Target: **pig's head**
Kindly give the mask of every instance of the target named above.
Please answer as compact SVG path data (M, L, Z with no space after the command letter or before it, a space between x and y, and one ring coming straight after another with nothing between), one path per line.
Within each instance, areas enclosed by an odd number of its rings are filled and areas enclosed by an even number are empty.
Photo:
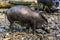
M1 14L6 14L8 9L3 9L1 10L0 11Z

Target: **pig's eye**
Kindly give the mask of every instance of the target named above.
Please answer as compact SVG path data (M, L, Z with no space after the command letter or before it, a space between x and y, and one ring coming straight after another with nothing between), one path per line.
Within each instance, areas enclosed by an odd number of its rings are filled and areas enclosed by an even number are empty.
M5 13L4 10L3 13Z

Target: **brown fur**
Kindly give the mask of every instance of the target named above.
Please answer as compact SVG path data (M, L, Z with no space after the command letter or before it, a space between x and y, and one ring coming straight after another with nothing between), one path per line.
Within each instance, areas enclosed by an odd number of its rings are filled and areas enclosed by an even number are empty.
M11 8L6 11L7 15L6 13L8 19L10 22L10 28L12 32L12 26L15 21L19 21L21 24L22 26L22 24L25 25L27 30L29 30L30 26L32 29L34 34L34 31L39 23L41 25L40 28L41 28L46 31L48 30L45 30L46 29L41 27L42 25L45 21L41 16L40 14L34 11L33 11L29 8L25 6L15 6ZM26 24L27 24L27 25L26 26Z

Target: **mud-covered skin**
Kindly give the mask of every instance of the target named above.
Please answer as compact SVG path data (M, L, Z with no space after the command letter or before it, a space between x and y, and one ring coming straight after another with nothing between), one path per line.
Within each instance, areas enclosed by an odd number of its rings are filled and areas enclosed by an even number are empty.
M42 17L41 14L36 12L32 10L26 6L15 6L11 8L6 11L5 12L9 21L10 21L10 28L12 32L12 26L15 21L19 21L21 24L25 25L27 30L29 30L30 26L32 29L34 34L34 30L37 28L38 24L41 25L40 28L45 21ZM48 31L43 28L41 29L45 30L47 33Z

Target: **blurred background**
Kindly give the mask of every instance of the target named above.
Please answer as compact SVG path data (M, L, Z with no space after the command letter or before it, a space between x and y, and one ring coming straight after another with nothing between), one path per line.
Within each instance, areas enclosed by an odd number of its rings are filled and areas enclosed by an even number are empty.
M43 27L49 30L50 32L50 34L49 35L51 34L51 36L49 36L49 39L50 40L60 40L60 0L0 0L0 11L3 11L3 9L8 9L12 7L12 6L23 5L30 7L32 10L39 11L43 11L47 13L48 14L43 14L44 16L48 21L48 26L47 27ZM10 24L8 20L6 15L2 14L0 14L0 32L9 32L9 26ZM22 31L26 30L25 29L25 27L21 27L19 24L15 24L14 26L15 30L19 30L18 29ZM43 33L44 35L45 32L43 30L39 29L35 31L37 31L37 33ZM53 35L54 33L54 37ZM48 38L48 36L46 37ZM42 40L44 40L43 38ZM22 30L23 29L25 30ZM48 34L48 33L47 32L47 34ZM56 37L56 38L55 39L55 37ZM58 38L57 39L57 37L58 37ZM46 38L45 37L45 39L46 39ZM47 39L47 40L48 40L48 39Z

